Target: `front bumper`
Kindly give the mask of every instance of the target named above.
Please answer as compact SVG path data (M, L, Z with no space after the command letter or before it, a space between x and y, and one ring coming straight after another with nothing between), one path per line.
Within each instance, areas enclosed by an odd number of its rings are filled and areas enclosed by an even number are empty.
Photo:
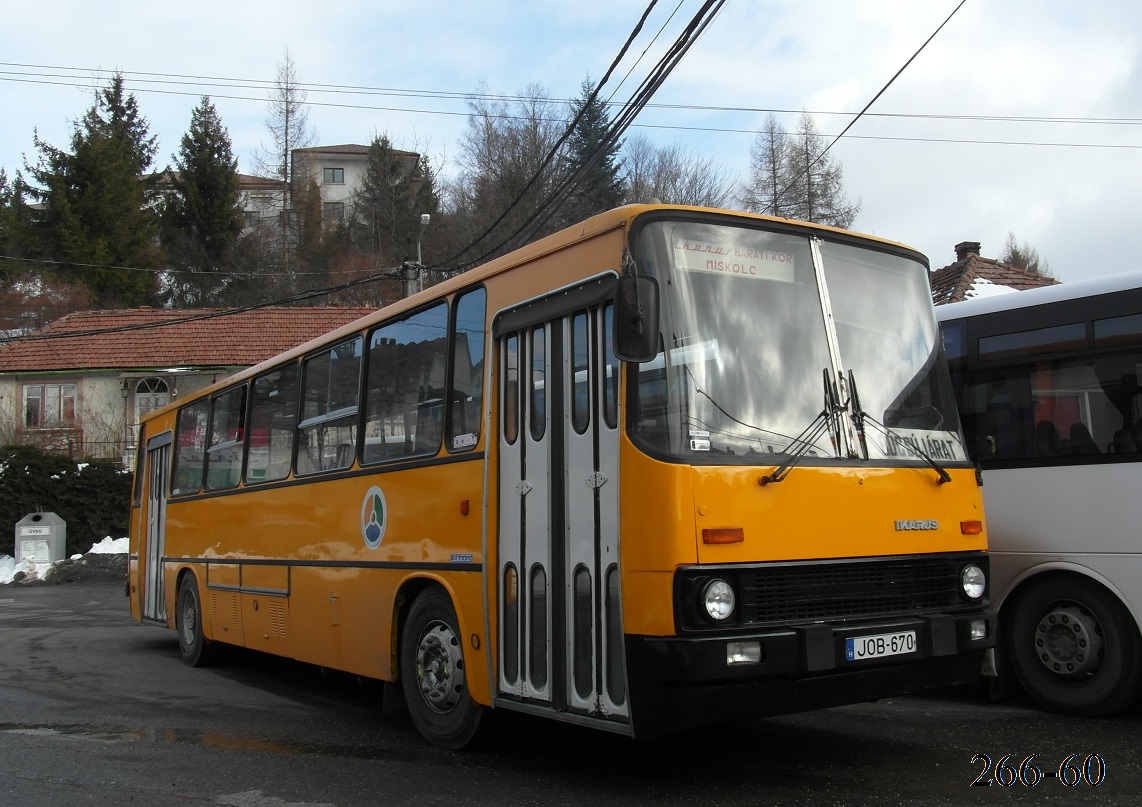
M974 682L979 676L985 651L995 644L996 618L990 611L964 614L936 614L890 620L881 619L850 623L797 625L729 636L679 637L626 636L633 722L636 735L642 737L726 721L777 715L871 700L922 690ZM912 652L851 662L846 655L846 639L915 630L917 647ZM760 650L758 663L729 665L730 643L757 642ZM986 636L978 639L971 638L971 622L985 622Z

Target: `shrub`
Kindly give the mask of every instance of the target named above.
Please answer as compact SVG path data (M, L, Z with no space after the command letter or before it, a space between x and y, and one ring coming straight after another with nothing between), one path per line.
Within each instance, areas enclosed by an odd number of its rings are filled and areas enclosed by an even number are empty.
M45 452L33 446L10 445L0 448L0 554L14 555L15 525L28 514L36 512L53 512L66 522L67 536L66 555L84 553L105 537L124 537L128 530L132 476L108 460L92 460L78 465L72 460Z

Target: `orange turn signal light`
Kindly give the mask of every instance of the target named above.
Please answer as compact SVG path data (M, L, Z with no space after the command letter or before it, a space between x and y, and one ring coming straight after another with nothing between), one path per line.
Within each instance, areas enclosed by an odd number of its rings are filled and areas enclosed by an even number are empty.
M724 528L708 528L702 530L702 539L704 544L731 544L744 542L744 529L740 527L726 527Z
M980 535L983 531L983 526L981 521L977 520L972 520L968 521L961 521L960 524L961 533L965 535Z

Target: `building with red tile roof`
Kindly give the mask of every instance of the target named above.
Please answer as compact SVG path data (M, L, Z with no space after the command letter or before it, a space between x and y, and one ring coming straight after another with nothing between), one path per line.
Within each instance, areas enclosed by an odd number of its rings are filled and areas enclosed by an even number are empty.
M129 460L133 454L139 418L150 410L209 385L231 373L253 365L367 315L373 308L276 306L235 313L214 309L172 310L149 308L77 312L55 321L40 330L0 345L0 441L36 444L78 458L90 456Z
M1036 272L1019 268L995 259L984 258L980 254L981 243L965 241L955 245L956 262L931 272L929 276L933 303L939 305L1003 291L1015 291L1057 284L1057 280Z

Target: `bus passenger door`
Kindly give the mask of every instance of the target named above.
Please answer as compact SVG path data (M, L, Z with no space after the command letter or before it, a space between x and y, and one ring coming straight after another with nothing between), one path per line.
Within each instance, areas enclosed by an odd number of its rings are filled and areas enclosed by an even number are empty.
M618 560L618 465L617 362L610 353L610 305L580 311L502 335L497 344L500 365L499 510L499 691L508 699L585 717L624 721L627 717Z
M146 532L140 560L142 596L142 618L166 622L163 557L165 549L166 481L170 458L171 442L169 433L157 437L148 443L146 459L146 476L147 484L145 504Z

